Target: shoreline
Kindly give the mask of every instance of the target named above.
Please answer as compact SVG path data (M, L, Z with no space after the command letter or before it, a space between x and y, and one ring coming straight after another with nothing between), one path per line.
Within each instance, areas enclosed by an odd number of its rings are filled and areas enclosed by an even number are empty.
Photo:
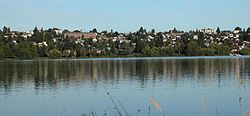
M175 60L182 59L226 59L243 58L250 58L250 55L245 55L247 56L171 56L161 57L163 56L155 57L99 57L81 58L57 58L53 59L46 57L42 58L28 59L10 59L0 60L0 62L17 61L72 61L76 60L83 61L104 61L121 60L162 60L167 59L172 60L177 59Z

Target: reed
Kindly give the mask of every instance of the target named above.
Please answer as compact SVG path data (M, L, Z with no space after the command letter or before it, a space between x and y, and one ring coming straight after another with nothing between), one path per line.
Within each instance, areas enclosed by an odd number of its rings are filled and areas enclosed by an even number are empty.
M148 98L149 100L152 104L158 111L159 112L163 115L161 116L165 116L164 111L163 113L162 109L159 104L153 97L149 96Z
M206 116L205 104L204 97L203 95L201 98L201 111L202 111L204 116Z
M137 116L139 116L139 114L141 110L139 108L137 111Z
M235 78L240 81L239 82L242 88L246 89L245 84L243 80L244 79L242 79L238 76Z
M90 109L92 116L97 116L97 114L93 109L93 108Z
M107 114L106 109L103 115L103 116L107 116Z
M218 108L216 108L216 112L217 116L220 116L220 114L218 110Z
M240 110L242 111L243 102L243 98L241 96L239 99Z
M118 101L119 103L122 107L127 116L130 116L123 105L120 101L119 99Z
M150 116L150 112L151 108L149 105L148 112L148 116Z
M113 99L109 92L107 92L107 94L111 100L116 110L119 115L119 116L123 116L122 115L116 104Z
M250 112L245 112L244 111L243 116L250 116Z
M61 111L59 114L60 116L64 116L64 113L67 111L65 110Z

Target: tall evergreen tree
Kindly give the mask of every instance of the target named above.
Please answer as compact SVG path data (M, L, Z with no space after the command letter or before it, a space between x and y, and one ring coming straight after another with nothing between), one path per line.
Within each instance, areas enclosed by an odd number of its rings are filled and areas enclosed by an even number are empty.
M247 32L248 33L250 33L250 27L248 27Z
M219 34L221 33L219 32L221 32L219 27L217 27L216 33Z

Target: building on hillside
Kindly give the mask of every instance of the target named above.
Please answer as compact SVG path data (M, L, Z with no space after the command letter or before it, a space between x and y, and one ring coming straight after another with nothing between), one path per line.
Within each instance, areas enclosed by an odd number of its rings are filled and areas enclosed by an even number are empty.
M90 38L95 39L96 39L97 34L96 33L88 32L66 32L68 33L64 33L64 38L68 38L66 37L77 39L92 39Z
M199 30L202 32L206 34L214 34L215 32L215 30L210 28L205 29Z
M64 32L63 31L59 29L55 29L53 31L57 34L55 35L60 35Z

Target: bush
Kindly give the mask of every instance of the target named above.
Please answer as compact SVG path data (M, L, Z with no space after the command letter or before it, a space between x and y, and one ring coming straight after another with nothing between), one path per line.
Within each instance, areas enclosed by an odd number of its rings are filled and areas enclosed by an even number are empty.
M4 52L4 50L3 46L0 46L0 59L4 59L5 55Z
M53 49L49 51L49 58L58 58L62 57L62 53L58 50L57 49Z
M175 49L171 47L165 47L160 50L160 55L163 56L171 56L175 55Z
M202 49L202 54L205 56L214 56L215 54L214 50L210 48L202 48L201 51Z
M241 53L239 54L246 55L250 55L250 48L245 48L239 52Z

